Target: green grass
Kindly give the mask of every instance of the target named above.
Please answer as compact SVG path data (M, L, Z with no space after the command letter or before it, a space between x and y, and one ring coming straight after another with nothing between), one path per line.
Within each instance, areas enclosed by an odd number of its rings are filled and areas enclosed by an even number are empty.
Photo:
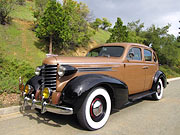
M31 29L30 31L26 25L27 24L19 24L19 22L14 22L10 25L4 26L0 25L0 35L1 47L3 54L7 57L11 58L15 58L19 60L29 61L29 62L32 67L36 67L37 65L41 65L42 61L45 56L45 53L36 47L36 43L41 44L35 36Z
M13 17L12 23L9 25L0 25L0 79L0 94L4 92L13 93L18 93L18 80L19 76L25 77L24 78L25 82L26 81L34 75L34 71L35 67L42 64L42 61L45 57L45 52L44 52L40 50L38 45L42 46L43 43L39 42L38 38L36 38L34 33L31 29L33 24L33 15L31 9L32 6L33 8L33 2L26 2L26 6L21 6L17 5L15 6L15 10L11 13L11 17Z
M106 43L106 42L109 38L111 34L110 32L102 30L103 29L99 29L94 36L92 36L91 40L93 40L97 42L99 44L101 44Z
M171 68L165 65L161 66L160 65L160 70L164 72L167 78L171 78L178 77L180 76L180 69L177 67L173 67Z
M34 19L33 15L34 3L29 1L26 1L26 4L23 6L17 5L16 4L14 8L15 10L9 15L13 18L29 21L33 21Z

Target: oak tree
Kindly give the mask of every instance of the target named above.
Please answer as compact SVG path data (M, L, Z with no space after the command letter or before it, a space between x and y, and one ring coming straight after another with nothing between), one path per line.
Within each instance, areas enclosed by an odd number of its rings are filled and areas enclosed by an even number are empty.
M124 26L122 21L118 16L117 21L115 24L115 25L111 31L112 33L110 37L106 42L108 43L113 42L126 42L128 39L128 34L127 27L125 25Z

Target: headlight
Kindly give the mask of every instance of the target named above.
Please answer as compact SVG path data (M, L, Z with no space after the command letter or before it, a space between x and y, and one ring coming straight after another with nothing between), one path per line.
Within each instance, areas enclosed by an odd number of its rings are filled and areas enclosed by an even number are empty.
M66 68L63 66L59 66L58 70L58 74L60 77L64 76Z
M67 65L60 65L58 69L58 74L60 77L65 76L71 75L77 72L77 69L74 67Z
M51 92L50 88L44 88L44 89L42 93L43 98L48 99L51 93Z
M37 67L35 71L36 76L37 75L40 75L41 68L39 67Z
M28 94L32 92L33 90L32 86L28 85L26 85L25 88L25 93Z

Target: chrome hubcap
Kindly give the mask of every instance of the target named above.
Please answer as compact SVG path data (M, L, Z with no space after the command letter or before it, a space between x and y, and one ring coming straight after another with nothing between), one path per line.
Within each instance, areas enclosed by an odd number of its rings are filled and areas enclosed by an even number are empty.
M100 116L103 112L103 105L100 98L95 98L91 104L90 110L91 116L92 118L96 118Z
M93 110L92 108L93 113L96 117L100 115L103 111L103 106L100 100L96 100L94 104L93 105Z

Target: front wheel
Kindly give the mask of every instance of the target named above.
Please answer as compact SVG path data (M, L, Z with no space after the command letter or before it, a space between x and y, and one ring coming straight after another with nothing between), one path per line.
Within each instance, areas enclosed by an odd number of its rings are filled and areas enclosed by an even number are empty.
M109 95L107 91L103 88L99 87L100 88L96 88L89 93L86 98L81 108L77 114L77 118L78 118L80 125L89 130L96 130L103 127L106 123L109 117L111 109L111 100Z
M156 94L155 92L152 96L154 100L160 100L163 96L163 91L164 87L163 89L163 84L161 79L159 79L156 90Z

